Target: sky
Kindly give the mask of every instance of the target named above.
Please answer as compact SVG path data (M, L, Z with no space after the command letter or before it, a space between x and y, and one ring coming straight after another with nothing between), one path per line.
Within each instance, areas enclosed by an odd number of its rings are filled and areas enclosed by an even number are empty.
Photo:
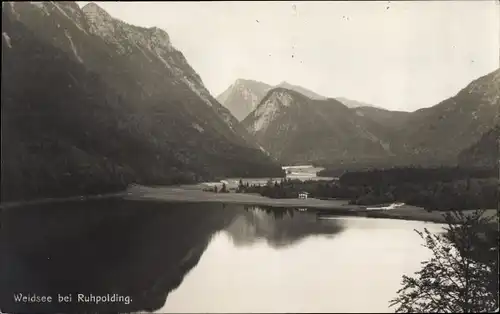
M430 107L455 94L473 80L499 68L500 34L500 1L463 1L407 1L397 2L385 1L317 2L313 1L213 2L95 2L114 17L138 26L163 28L169 35L173 45L183 53L190 64L201 77L205 85L214 96L219 95L238 78L257 80L272 85L285 81L302 86L328 97L345 97L393 110L413 111L423 107ZM77 2L82 6L88 2Z

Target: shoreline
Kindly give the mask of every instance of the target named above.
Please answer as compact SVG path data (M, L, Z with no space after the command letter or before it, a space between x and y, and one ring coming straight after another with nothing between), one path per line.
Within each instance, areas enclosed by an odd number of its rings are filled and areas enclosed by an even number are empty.
M136 185L129 186L126 190L114 193L58 198L50 198L38 200L13 202L0 204L0 210L26 206L65 202L94 200L112 198L119 198L134 201L148 201L172 203L211 203L288 208L305 208L311 212L315 212L319 219L338 216L350 216L370 218L407 220L440 223L447 223L444 217L445 211L435 211L429 212L422 208L406 205L390 209L375 209L383 205L369 206L353 205L348 204L348 200L324 200L312 198L306 199L273 199L256 194L236 193L216 193L203 191L204 184L195 184L193 185L161 186L151 187ZM484 216L496 216L497 209L488 209ZM468 214L474 210L464 210Z
M10 202L0 203L0 210L26 206L40 205L43 204L56 203L76 201L85 201L90 200L111 198L118 197L123 197L127 195L127 190L122 191L113 193L100 194L82 195L66 197L56 198L49 198L29 200L15 201Z
M323 200L311 198L307 199L273 199L254 194L236 193L219 193L207 192L197 189L192 186L185 187L181 186L175 187L153 187L135 186L128 190L128 195L125 199L141 201L154 201L176 203L174 202L189 203L208 203L231 204L254 206L281 207L294 208L306 208L310 211L325 216L353 216L371 218L392 219L421 221L439 223L447 223L444 217L445 211L435 211L429 212L422 208L408 205L403 206L392 209L373 209L375 206L369 206L372 209L367 209L368 206L353 205L349 205L347 200ZM493 216L497 214L497 209L488 209L484 216ZM470 213L475 210L465 210L461 212Z

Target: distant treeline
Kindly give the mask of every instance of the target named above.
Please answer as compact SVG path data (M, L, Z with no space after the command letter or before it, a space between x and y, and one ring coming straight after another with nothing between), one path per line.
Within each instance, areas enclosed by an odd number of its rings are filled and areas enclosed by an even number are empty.
M404 181L407 182L417 182L446 181L469 178L488 178L498 176L498 167L486 168L445 167L425 168L416 166L398 167L383 167L379 168L365 167L360 166L359 169L350 167L349 168L337 167L326 168L318 173L318 176L329 177L341 177L351 183L358 180L369 180L370 182L384 180L391 183Z
M318 189L326 188L329 185L322 185L315 181L307 181L303 182L297 179L286 179L278 181L273 181L275 180L271 179L264 185L243 185L241 181L236 192L239 193L256 193L266 197L275 198L297 198L300 191L305 191L310 192L315 191L317 196L322 196L326 197L328 193L327 189L321 193Z
M372 205L399 202L421 207L431 210L446 210L455 209L459 210L485 208L498 208L498 180L490 170L449 168L422 169L418 168L394 168L396 169L349 172L342 175L338 181L315 181L285 180L278 182L269 181L265 186L241 186L239 191L247 193L256 193L273 198L297 198L299 192L304 191L310 193L310 197L348 199L351 204L366 205Z
M408 167L403 168L397 168L377 170L378 169L360 172L346 172L340 177L341 183L349 185L370 185L410 183L428 183L441 181L442 182L449 182L459 180L474 178L492 178L499 174L492 169L482 169L451 167L427 168Z

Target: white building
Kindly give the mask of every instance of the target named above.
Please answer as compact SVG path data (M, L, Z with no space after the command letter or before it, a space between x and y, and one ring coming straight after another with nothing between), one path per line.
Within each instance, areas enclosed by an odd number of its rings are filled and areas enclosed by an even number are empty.
M309 194L308 192L300 192L298 196L299 199L307 199Z

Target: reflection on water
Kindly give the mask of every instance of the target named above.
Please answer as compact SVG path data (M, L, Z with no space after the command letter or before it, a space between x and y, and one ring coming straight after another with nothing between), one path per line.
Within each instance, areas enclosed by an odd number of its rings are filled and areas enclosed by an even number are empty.
M111 199L98 201L62 203L3 210L1 218L0 241L0 302L3 312L27 312L36 313L49 312L114 311L127 312L141 310L156 310L162 306L169 292L180 284L186 272L195 266L208 244L213 233L224 228L237 214L238 208L213 204L172 204ZM35 293L42 295L73 294L72 303L15 303L12 296L13 292ZM131 304L115 303L77 303L77 293L98 295L117 294L132 297Z
M238 228L232 225L214 237L197 266L185 278L181 286L170 294L164 307L157 313L220 312L251 312L256 313L281 312L382 312L389 312L388 300L392 299L399 288L402 274L410 274L419 269L421 261L431 256L413 230L428 227L432 232L442 229L439 225L405 221L357 218L340 218L322 221L321 231L312 236L296 231L283 231L286 224L277 219L271 228L267 226L275 215L269 215L262 221L258 218L237 218ZM283 221L297 218L307 223L314 221L305 216L301 217L296 212L293 217L285 215ZM292 235L287 239L288 245L279 240L283 234ZM253 217L261 215L263 211L256 211ZM234 241L235 237L246 241Z
M94 201L61 203L5 209L1 213L0 246L0 303L2 312L80 312L85 311L114 312L156 311L161 312L241 312L384 311L397 288L402 274L416 270L425 253L412 229L422 227L424 223L365 219L342 218L319 221L314 213L287 209L254 208L237 205L168 203L109 199ZM73 295L72 301L65 303L15 303L12 296L13 292L35 293L39 295ZM99 295L114 294L131 297L132 302L78 303L77 293Z
M262 240L272 247L278 248L291 245L309 236L319 235L326 236L331 236L341 231L341 224L339 222L327 222L316 219L316 215L303 212L293 209L279 208L246 207L244 213L239 215L226 229L226 230L236 246L249 245Z

